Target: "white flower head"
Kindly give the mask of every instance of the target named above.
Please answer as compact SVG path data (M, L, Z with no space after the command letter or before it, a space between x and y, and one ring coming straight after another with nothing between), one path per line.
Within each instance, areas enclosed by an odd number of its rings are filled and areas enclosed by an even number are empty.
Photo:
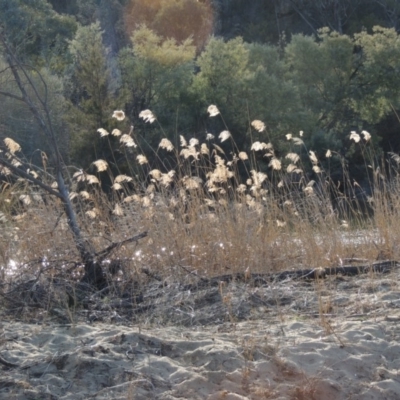
M213 134L209 133L207 133L206 136L206 140L208 141L214 139L215 137Z
M321 168L319 166L315 165L314 164L313 168L312 168L315 173L317 173L317 174L322 172Z
M113 129L113 132L112 130L111 134L116 137L121 136L122 132L118 129Z
M358 134L354 131L352 131L350 135L350 140L354 140L354 142L358 143L360 140L361 139L359 134Z
M121 121L125 119L125 115L124 111L120 110L115 110L113 113L112 118L114 118L118 120L119 121Z
M251 123L251 124L256 131L261 132L265 130L266 128L265 123L259 120L253 120Z
M185 138L183 137L185 136L180 135L180 142L182 147L187 147L187 142Z
M220 112L219 111L217 107L218 106L212 105L210 105L207 110L207 113L208 111L210 117L213 117L219 115Z
M14 154L15 152L19 152L21 149L20 145L12 139L10 138L5 138L4 141L7 147L10 152L10 153Z
M189 141L189 146L192 147L196 147L194 146L199 145L199 140L196 138L191 138Z
M120 141L122 143L127 147L137 147L137 145L131 136L127 134L125 134L121 136Z
M244 161L247 160L248 160L248 156L246 152L239 152L238 156L240 160Z
M109 135L109 132L103 128L100 128L96 131L99 132L101 137L104 137Z
M277 170L281 170L282 166L280 161L276 158L272 158L269 164L270 167L272 167L272 169Z
M361 133L363 134L365 141L367 141L368 142L371 138L371 134L365 130L364 129Z
M251 150L258 151L260 151L268 149L272 149L272 145L262 142L257 141L253 143L251 147Z
M294 137L292 138L293 142L294 145L298 145L299 146L304 144L303 140L297 137Z
M138 162L140 165L147 164L148 162L148 160L146 156L139 154L136 158Z
M318 162L318 160L316 156L315 152L310 150L309 153L309 157L311 161L313 164L317 164Z
M231 135L229 131L225 130L223 131L219 134L219 138L221 142L223 142L231 137Z
M156 118L152 112L148 109L147 109L140 112L139 117L143 119L146 122L153 123L156 119Z
M97 170L97 172L101 172L106 171L108 167L108 163L104 160L103 159L99 159L93 162Z
M163 138L159 144L159 147L168 151L173 151L174 149L174 147L171 141L166 138Z
M284 157L290 160L294 163L296 163L300 160L300 156L296 153L289 153Z

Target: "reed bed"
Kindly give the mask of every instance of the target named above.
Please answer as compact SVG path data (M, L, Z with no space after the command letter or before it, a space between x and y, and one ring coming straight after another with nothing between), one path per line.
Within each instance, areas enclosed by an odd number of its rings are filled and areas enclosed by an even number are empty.
M112 257L124 260L128 274L144 268L159 276L178 279L188 276L209 277L244 271L266 273L301 268L313 268L340 265L345 260L356 258L369 260L398 259L400 231L399 215L400 189L398 175L400 156L390 153L378 163L371 144L371 134L350 132L349 137L363 154L368 182L362 187L350 176L344 158L328 149L322 157L306 147L306 134L287 134L285 140L286 154L275 151L274 143L252 140L258 133L267 137L265 123L255 119L249 125L250 149L239 150L228 128L216 137L209 132L202 138L179 138L179 143L173 143L165 135L152 155L152 165L140 144L142 140L132 127L126 134L116 127L111 133L99 127L98 134L106 141L117 141L124 156L123 170L111 160L96 160L87 171L68 168L70 197L74 203L79 222L85 236L97 250L142 231L148 231L148 237L135 244L123 246ZM0 218L2 229L0 241L0 257L2 280L31 272L32 265L43 270L79 277L79 259L60 201L21 179L15 181L9 174L2 182ZM52 177L44 154L42 167L32 167L31 173L51 185ZM20 146L11 139L6 139L5 143L15 159L22 158ZM342 165L342 178L339 184L331 178L331 164ZM155 115L148 109L139 114L147 124L158 123ZM223 118L215 105L208 107L210 118ZM124 121L124 111L115 111L116 126Z

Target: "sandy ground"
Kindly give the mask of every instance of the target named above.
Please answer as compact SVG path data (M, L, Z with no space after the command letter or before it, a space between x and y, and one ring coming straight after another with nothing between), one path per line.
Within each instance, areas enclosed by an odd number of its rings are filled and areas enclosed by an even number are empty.
M88 323L88 311L76 316L76 322L61 324L48 315L38 322L3 320L0 324L0 399L40 400L45 399L210 399L297 399L301 400L312 399L400 399L400 305L399 272L388 275L336 278L320 283L284 282L266 287L259 287L238 283L231 283L223 287L197 293L174 293L175 297L159 300L164 306L129 322L122 317Z

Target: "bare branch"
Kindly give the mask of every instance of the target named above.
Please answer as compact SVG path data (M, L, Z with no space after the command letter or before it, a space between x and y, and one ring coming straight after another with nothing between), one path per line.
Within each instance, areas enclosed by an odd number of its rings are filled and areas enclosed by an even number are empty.
M2 91L0 89L0 95L4 95L3 96L12 98L22 102L24 102L24 99L21 97L15 95L11 93Z
M55 196L63 200L63 196L58 192L38 179L34 178L32 175L25 171L20 168L17 167L10 162L4 159L5 158L0 158L0 163L9 169L16 175L26 179L32 183L37 185L46 191L50 194Z
M113 249L120 247L125 244L130 243L134 241L138 241L138 240L147 236L147 231L146 231L127 239L120 242L114 243L113 243L105 249L95 254L95 257L100 261L101 261L110 254Z

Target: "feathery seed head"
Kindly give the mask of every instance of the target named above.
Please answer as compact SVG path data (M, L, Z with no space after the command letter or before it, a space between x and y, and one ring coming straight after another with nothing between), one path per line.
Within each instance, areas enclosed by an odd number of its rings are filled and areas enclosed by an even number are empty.
M360 133L362 133L366 142L368 142L371 138L371 134L365 130L364 130Z
M139 113L139 118L142 118L147 124L147 122L152 123L156 120L156 118L152 112L148 109L144 110Z
M137 147L137 145L133 139L129 134L123 134L120 139L120 143L122 143L126 145L124 146L131 147Z
M207 113L208 111L210 117L213 117L219 115L220 112L219 111L217 107L218 106L212 105L210 105L207 110Z
M180 139L181 147L187 147L187 142L185 138L181 135L180 134Z
M219 137L220 141L223 142L230 138L231 136L230 132L226 130L225 130L221 132L218 137Z
M263 132L266 128L265 124L260 120L253 120L251 123L251 124L255 130L259 132Z
M142 165L147 164L148 162L148 160L146 156L142 155L138 155L136 158L139 164Z
M253 143L251 147L251 150L256 151L261 151L267 149L272 149L272 145L269 143L267 144L263 142L261 142L257 141Z
M281 170L282 166L280 160L279 160L276 158L272 158L269 164L269 166L273 168L275 170Z
M294 145L299 145L299 146L304 144L303 140L299 139L301 138L293 137L292 140Z
M114 183L131 182L133 179L133 178L123 174L116 176L114 180Z
M99 132L101 137L104 137L109 135L109 132L103 128L100 128L96 131Z
M107 170L108 166L108 163L104 160L100 159L93 162L93 163L97 169L98 172L102 172Z
M298 162L300 158L298 154L296 153L289 153L284 157L292 161L294 164Z
M213 134L209 133L207 133L206 136L206 140L209 140L207 141L214 139L215 137Z
M247 153L242 151L243 152L239 152L238 156L240 160L244 161L247 160L248 160L248 156Z
M309 153L309 157L311 161L313 164L317 164L318 162L318 160L315 154L315 152L310 150Z
M209 157L210 153L209 149L207 145L208 144L203 143L201 144L200 153L204 155L208 155Z
M189 146L193 147L199 144L199 140L196 138L191 138L189 141Z
M12 139L10 138L6 138L5 137L4 142L11 154L13 154L21 150L21 148L19 144Z
M163 138L159 144L159 147L165 149L170 152L174 150L174 147L171 141L166 138Z
M350 135L350 140L352 140L356 143L358 143L360 140L361 139L359 134L358 134L354 131L352 131Z
M117 216L122 216L123 214L123 209L120 204L117 203L115 206L113 212L112 210L112 214L116 215Z
M112 118L114 118L118 120L119 121L121 121L125 119L125 115L124 111L120 110L115 110L113 113Z
M111 135L116 136L114 137L118 137L121 136L122 132L118 129L113 129L113 132L112 130Z

